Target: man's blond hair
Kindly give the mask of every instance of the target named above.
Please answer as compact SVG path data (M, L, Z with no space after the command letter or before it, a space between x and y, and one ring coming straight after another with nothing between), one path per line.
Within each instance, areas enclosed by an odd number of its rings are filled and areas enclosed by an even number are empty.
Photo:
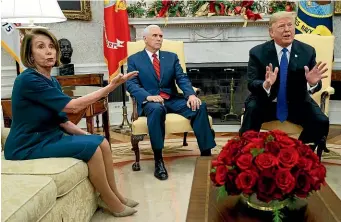
M295 12L279 11L281 12L277 12L273 14L270 18L269 23L269 27L271 28L273 24L277 22L279 20L283 18L291 18L295 23L296 14Z

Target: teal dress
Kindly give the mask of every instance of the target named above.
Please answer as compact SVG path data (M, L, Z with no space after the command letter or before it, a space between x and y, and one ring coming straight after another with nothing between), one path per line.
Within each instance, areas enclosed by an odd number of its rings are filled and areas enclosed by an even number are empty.
M21 160L58 157L71 157L82 160L86 162L90 160L97 148L102 142L105 137L98 135L66 135L60 126L60 124L68 121L66 114L62 111L71 100L71 98L63 93L57 80L53 77L50 79L29 68L20 74L15 80L12 95L12 122L10 132L6 141L4 153L6 159L11 160Z

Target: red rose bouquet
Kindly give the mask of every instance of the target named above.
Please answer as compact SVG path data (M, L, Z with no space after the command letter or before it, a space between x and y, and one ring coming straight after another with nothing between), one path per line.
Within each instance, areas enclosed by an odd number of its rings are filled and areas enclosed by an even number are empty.
M297 197L301 198L305 198L313 191L319 190L321 185L325 183L326 169L319 161L318 156L313 152L309 146L296 139L290 137L284 132L277 130L266 132L260 132L250 131L246 132L240 137L233 138L223 147L216 160L212 161L211 179L215 185L220 188L220 193L223 192L229 195L237 195L242 194L247 197L255 194L258 200L267 203L275 200L280 201Z

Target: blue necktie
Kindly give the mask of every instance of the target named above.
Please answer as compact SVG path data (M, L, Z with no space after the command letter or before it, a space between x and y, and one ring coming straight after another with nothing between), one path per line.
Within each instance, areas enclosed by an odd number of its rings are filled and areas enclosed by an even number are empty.
M288 49L287 48L283 48L282 50L283 54L281 58L280 65L280 79L279 90L277 98L277 111L276 115L279 121L283 122L287 119L288 115L287 95L286 90L287 84L288 62L287 53Z

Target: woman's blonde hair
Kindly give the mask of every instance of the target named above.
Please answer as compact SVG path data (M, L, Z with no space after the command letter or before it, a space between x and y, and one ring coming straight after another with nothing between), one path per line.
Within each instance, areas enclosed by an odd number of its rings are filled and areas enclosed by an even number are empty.
M54 66L58 67L59 66L61 65L60 58L61 53L60 52L60 48L58 42L56 38L52 33L45 29L39 28L38 29L34 29L28 33L26 33L21 44L20 53L21 60L24 66L28 68L35 68L35 66L34 62L32 58L32 40L35 36L39 35L43 35L49 38L50 38L54 45L56 50L56 62Z
M269 27L271 28L273 24L277 22L279 20L283 18L291 18L295 23L296 14L295 12L279 11L281 12L277 12L273 14L270 18L269 23Z

